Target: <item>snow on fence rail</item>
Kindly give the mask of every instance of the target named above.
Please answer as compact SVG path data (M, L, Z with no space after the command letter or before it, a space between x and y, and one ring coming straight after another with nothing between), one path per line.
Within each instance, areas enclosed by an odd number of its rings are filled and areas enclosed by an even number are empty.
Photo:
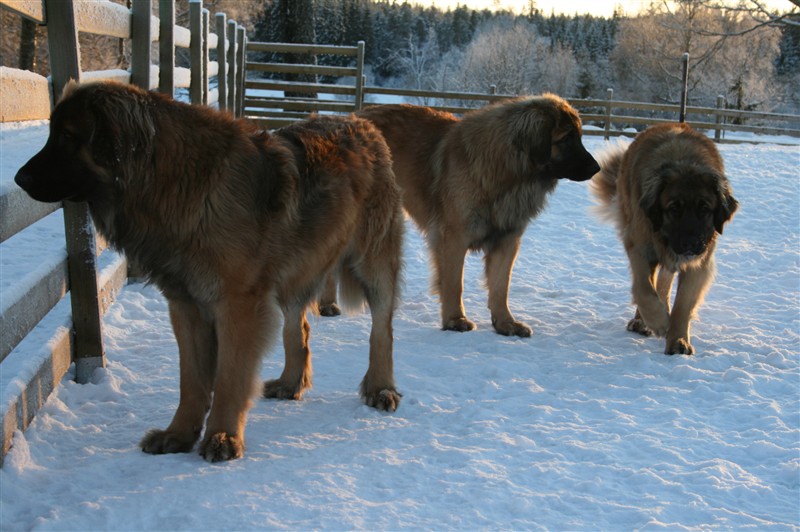
M130 8L104 0L0 0L0 8L8 9L47 27L51 74L48 78L22 70L0 67L0 122L46 119L68 80L117 80L174 95L175 88L188 88L191 102L217 106L237 115L241 114L245 37L244 29L221 13L215 16L216 34L209 31L209 13L198 0L190 0L190 28L175 25L175 0L158 0L159 17L152 16L152 0L133 0ZM0 309L0 365L53 307L69 292L72 313L71 328L59 328L48 345L49 355L18 390L5 390L0 408L3 424L3 440L0 466L11 444L14 431L25 430L72 362L76 363L76 381L87 382L94 370L105 365L102 335L102 316L128 278L127 263L120 258L110 260L110 266L98 275L98 257L104 252L105 244L96 234L85 203L43 204L32 200L18 187L9 187L0 196L0 244L59 208L63 208L67 254L40 277L33 285ZM78 37L79 31L127 39L131 45L131 70L105 70L89 72L81 70ZM175 47L189 48L190 68L175 67ZM153 64L152 42L159 42L159 64ZM210 80L216 78L216 90L210 90Z

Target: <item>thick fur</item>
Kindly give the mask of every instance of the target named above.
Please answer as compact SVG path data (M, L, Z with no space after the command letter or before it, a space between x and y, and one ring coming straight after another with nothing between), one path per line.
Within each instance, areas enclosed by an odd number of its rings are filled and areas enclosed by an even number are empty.
M690 342L690 322L696 309L701 303L715 276L715 251L717 234L722 234L724 224L731 219L738 207L725 173L722 159L712 140L683 124L662 124L645 129L628 147L620 145L609 150L601 160L602 170L592 180L591 187L601 203L599 210L603 216L615 222L630 261L633 299L637 308L635 316L628 324L628 329L646 335L666 336L666 354L694 354L694 349ZM674 303L670 312L671 289L676 271L678 275L678 286Z
M485 272L492 323L497 332L504 335L531 336L531 328L514 318L508 307L508 295L512 269L520 247L521 238L530 220L541 212L560 178L582 181L589 179L600 167L583 146L581 123L578 113L564 100L554 95L546 94L542 96L510 99L458 117L426 107L407 105L383 105L364 109L357 114L371 121L381 130L392 152L394 173L402 191L404 208L424 233L431 253L434 273L433 288L440 295L442 326L445 330L468 331L476 327L466 316L462 300L464 259L468 251L483 251L485 255ZM332 284L322 304L333 300Z
M98 230L166 295L180 358L180 403L168 429L150 431L140 443L145 453L190 452L207 424L199 453L210 462L242 457L246 415L255 391L261 355L271 345L282 311L286 365L279 379L263 383L262 392L267 397L299 399L311 385L312 369L306 308L316 297L327 272L339 268L358 285L372 312L369 367L360 387L365 403L383 410L395 411L400 401L392 373L392 316L398 298L403 223L400 194L392 175L390 154L380 134L368 121L354 118L321 118L294 125L273 136L211 109L187 105L128 85L101 83L69 87L52 114L48 144L17 173L16 182L37 201L87 201Z

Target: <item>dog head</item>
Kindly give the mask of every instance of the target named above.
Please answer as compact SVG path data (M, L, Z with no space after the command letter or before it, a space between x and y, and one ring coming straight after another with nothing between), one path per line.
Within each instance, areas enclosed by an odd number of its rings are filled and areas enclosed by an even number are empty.
M658 169L660 185L656 194L643 195L641 206L652 224L653 230L661 235L671 250L678 256L689 257L702 255L715 237L715 233L722 234L724 224L732 217L738 207L738 203L732 195L727 179L716 171L703 165L682 165L670 162L665 164Z
M553 94L545 94L539 97L521 100L522 108L516 115L516 122L515 126L517 133L514 143L516 147L524 152L531 164L546 176L556 178L563 178L575 181L584 181L589 179L600 170L598 163L582 144L582 125L578 112L565 100Z
M96 83L81 85L71 82L65 88L61 99L51 114L49 138L42 150L31 158L16 174L14 181L34 199L44 202L55 202L64 200L87 201L97 197L120 184L118 166L131 153L142 156L155 131L150 116L142 102L146 100L148 93L135 87L116 83Z

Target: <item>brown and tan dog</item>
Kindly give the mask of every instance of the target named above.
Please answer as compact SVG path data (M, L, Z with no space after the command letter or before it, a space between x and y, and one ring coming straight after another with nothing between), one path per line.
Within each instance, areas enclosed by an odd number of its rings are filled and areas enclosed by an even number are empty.
M368 302L372 315L369 366L360 388L366 404L384 410L395 411L400 400L393 377L392 318L399 291L403 222L400 195L392 175L389 152L380 133L368 121L352 118L321 118L294 125L275 135L254 131L250 125L213 110L180 103L158 94L114 82L69 86L52 114L50 136L44 148L19 170L15 182L39 201L87 201L97 229L159 287L167 299L180 357L180 403L168 429L150 431L141 442L143 451L154 454L191 451L206 426L199 453L210 462L242 457L246 416L256 389L261 356L271 346L282 311L286 363L281 377L262 386L265 397L298 398L311 386L311 356L306 308L315 299L325 275L334 268L344 272L343 284L350 299Z
M715 252L717 234L722 234L724 224L733 216L738 206L726 177L722 158L711 140L684 124L662 124L651 127L640 133L629 147L618 147L609 151L601 162L602 170L592 181L592 189L601 202L600 212L616 223L630 262L633 300L637 308L635 316L628 324L628 330L647 335L666 336L665 353L670 354L694 354L694 349L690 342L690 322L696 309L701 303L715 276ZM678 275L678 285L674 303L670 312L671 289L676 271Z
M579 181L588 180L600 168L581 143L582 127L578 113L563 99L550 93L541 96L509 99L466 114L462 120L452 114L414 105L379 105L359 111L358 115L371 121L381 130L391 150L395 175L402 191L404 207L425 235L431 253L434 273L433 288L440 296L442 327L447 330L468 331L476 327L466 316L462 300L464 260L468 251L484 251L485 272L492 323L497 332L504 335L531 336L531 328L515 319L508 307L511 274L527 224L543 210L548 196L561 178ZM328 310L335 297L334 284L330 283L321 302L323 310Z

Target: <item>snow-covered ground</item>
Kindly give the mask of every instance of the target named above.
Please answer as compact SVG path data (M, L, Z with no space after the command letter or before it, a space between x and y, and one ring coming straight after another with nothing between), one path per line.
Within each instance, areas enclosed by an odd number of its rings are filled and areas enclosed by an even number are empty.
M697 356L663 356L663 340L639 337L624 330L631 313L627 262L613 227L598 222L589 211L593 202L585 183L561 182L544 213L529 227L514 274L510 303L515 315L535 328L532 339L506 338L492 333L478 255L467 260L465 304L479 330L462 334L438 330L438 300L429 294L428 256L418 232L409 224L405 246L405 288L395 321L395 373L404 398L396 414L380 413L361 404L356 389L367 364L368 314L311 319L315 385L301 402L258 400L249 415L246 457L229 463L207 464L196 453L159 456L144 455L136 444L148 429L169 423L178 399L177 353L164 301L155 288L134 284L125 288L104 319L108 367L96 373L93 384L79 385L65 378L26 433L18 433L0 475L0 529L7 530L490 529L623 530L630 528L800 530L800 146L728 145L720 147L741 209L719 241L719 275L692 329ZM2 245L1 307L62 242L59 213ZM0 187L8 187L17 168L44 144L46 123L0 128ZM17 377L42 353L50 335L37 331L2 364L0 398L4 405ZM283 364L280 344L263 363L263 378L277 376ZM65 322L63 304L49 320L51 327ZM606 144L593 136L585 144L597 154Z

